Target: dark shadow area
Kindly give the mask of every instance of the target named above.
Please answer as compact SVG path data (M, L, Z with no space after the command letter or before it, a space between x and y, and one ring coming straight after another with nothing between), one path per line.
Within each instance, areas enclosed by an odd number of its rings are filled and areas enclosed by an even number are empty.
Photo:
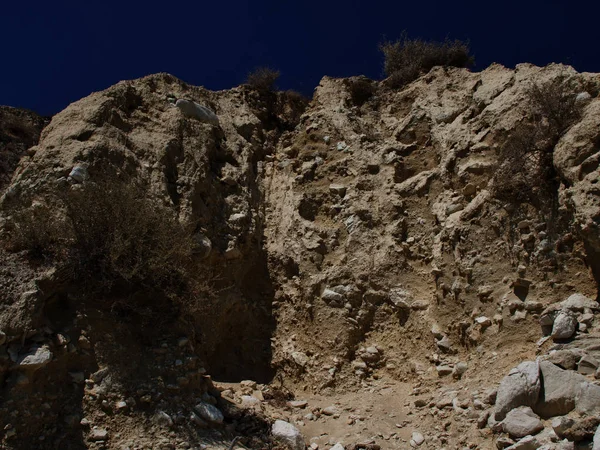
M241 281L235 303L228 305L221 322L226 329L215 330L220 335L212 351L207 356L208 369L215 380L227 382L236 382L248 379L265 384L272 380L274 373L271 363L272 357L271 340L275 327L275 320L272 313L272 303L274 299L274 289L267 265L267 255L262 250Z

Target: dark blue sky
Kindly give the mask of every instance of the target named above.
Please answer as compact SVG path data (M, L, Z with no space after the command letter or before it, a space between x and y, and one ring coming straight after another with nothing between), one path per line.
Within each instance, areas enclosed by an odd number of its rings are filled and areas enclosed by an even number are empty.
M494 61L511 67L520 62L531 62L542 66L552 61L572 64L577 70L600 72L600 1L583 0L545 1L536 0L474 1L381 1L377 0L231 1L190 1L164 0L160 2L123 0L88 1L4 0L0 7L0 62L0 104L29 108L43 114L53 114L79 98L123 80L166 71L192 84L203 85L210 89L225 89L243 82L248 71L257 66L266 65L281 70L280 88L292 88L309 95L323 75L346 76L362 74L375 78L382 76L382 59L376 46L384 37L393 41L405 28L410 37L442 40L446 37L469 39L477 64L474 70L481 70Z

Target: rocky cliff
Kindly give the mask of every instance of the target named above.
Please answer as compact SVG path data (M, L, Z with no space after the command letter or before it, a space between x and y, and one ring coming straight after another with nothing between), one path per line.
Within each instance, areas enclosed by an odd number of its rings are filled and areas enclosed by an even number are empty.
M323 79L308 106L290 94L258 92L246 86L216 93L188 85L165 73L124 82L74 103L55 117L22 159L2 200L3 267L2 272L2 422L6 447L17 448L115 448L225 446L237 435L250 448L272 448L273 434L295 448L303 448L297 429L315 449L342 441L349 448L492 448L494 441L510 445L515 441L493 434L506 431L513 440L521 438L509 425L516 415L548 417L535 380L558 365L546 362L522 370L532 387L513 398L500 387L502 402L493 409L494 395L485 392L523 360L551 354L553 344L594 360L596 296L599 279L598 202L600 75L575 72L571 67L519 65L514 71L495 64L482 72L438 67L399 91L365 78ZM135 196L171 217L194 244L176 296L128 277L107 290L87 290L73 271L73 258L44 249L28 218L48 235L69 227L70 199L86 192L111 192L115 186L136 186ZM559 79L579 113L555 138L535 141L551 156L549 181L541 187L529 158L520 168L507 156L525 126L549 128L553 121L532 108L531 86L547 86ZM512 197L498 194L519 172L532 194ZM92 216L103 198L84 197L83 216ZM35 240L37 251L13 245L15 234ZM600 406L592 403L582 413L595 418ZM115 241L116 228L103 228L107 241ZM564 437L555 435L537 441L553 445ZM593 370L578 375L594 386ZM582 305L563 304L574 293Z

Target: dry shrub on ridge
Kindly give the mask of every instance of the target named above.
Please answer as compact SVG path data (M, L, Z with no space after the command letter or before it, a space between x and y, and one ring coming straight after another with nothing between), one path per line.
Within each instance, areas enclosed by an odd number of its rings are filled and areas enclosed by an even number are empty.
M352 104L359 107L366 103L370 99L371 99L376 92L377 88L376 84L371 80L362 76L357 78L345 80L346 85L350 94L350 97Z
M427 41L420 39L409 39L405 31L398 41L392 42L383 42L379 47L384 55L384 71L389 78L386 84L393 88L400 88L413 81L436 66L468 68L474 65L474 59L470 52L469 43L464 41L447 39L443 42Z
M581 116L581 106L576 100L576 90L565 76L561 76L542 84L533 84L526 93L526 98L530 106L531 121L520 124L507 139L500 152L500 165L495 174L493 194L497 198L515 203L531 203L541 207L551 208L556 205L557 193L560 182L553 163L553 151L560 138Z
M276 70L266 67L259 67L248 74L246 82L249 85L253 88L261 92L272 92L276 90L276 83L280 76L280 72Z

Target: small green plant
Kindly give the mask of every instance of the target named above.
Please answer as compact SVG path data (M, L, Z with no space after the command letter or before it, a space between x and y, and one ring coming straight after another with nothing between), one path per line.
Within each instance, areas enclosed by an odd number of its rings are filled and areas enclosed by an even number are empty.
M471 54L468 42L457 40L447 40L443 42L427 41L420 39L409 39L405 31L398 41L380 43L380 49L384 55L384 72L389 77L388 85L393 88L399 88L413 81L436 66L469 68L474 64L474 59Z
M253 71L248 74L246 82L248 85L260 92L272 92L276 90L276 83L280 76L280 72L267 67L259 67Z

